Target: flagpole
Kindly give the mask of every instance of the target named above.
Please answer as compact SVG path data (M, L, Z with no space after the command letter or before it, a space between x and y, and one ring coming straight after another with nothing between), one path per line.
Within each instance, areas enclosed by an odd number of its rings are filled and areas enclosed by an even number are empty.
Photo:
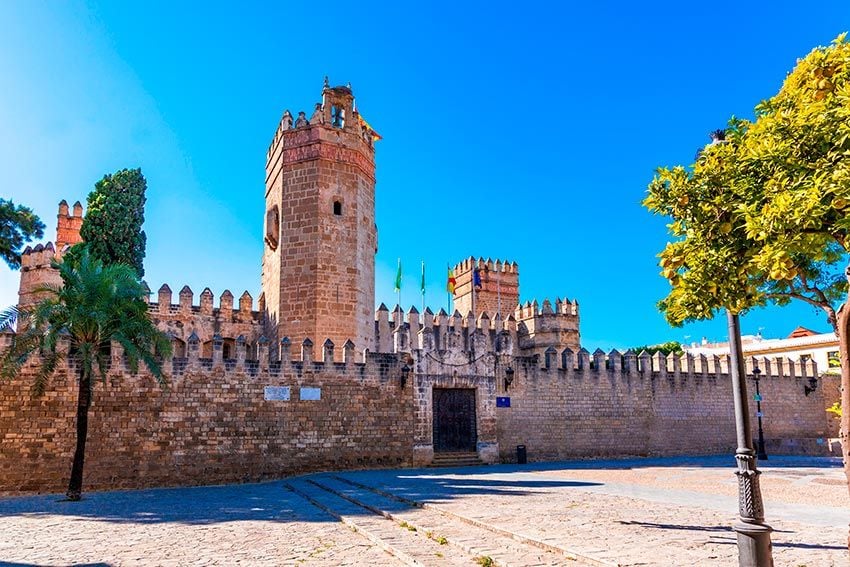
M470 282L471 286L471 310L474 318L476 313L475 306L476 300L475 294L476 290L475 281L475 274L477 269L475 260L473 260L473 269Z
M422 314L425 310L425 295L426 291L425 278L425 263L426 262L422 261L422 278L421 282L422 304Z
M451 292L448 287L449 283L447 280L447 285L446 289L447 293L447 310L450 314L451 312L451 308L450 304L451 300ZM449 263L447 263L447 273L451 273L451 268Z
M397 304L401 309L401 302L400 298L401 286L402 275L401 270L401 262L399 256L398 261L397 284Z

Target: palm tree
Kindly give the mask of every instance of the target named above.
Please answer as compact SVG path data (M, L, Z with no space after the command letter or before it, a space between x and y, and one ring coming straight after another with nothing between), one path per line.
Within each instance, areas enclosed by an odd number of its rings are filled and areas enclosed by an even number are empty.
M0 311L0 331L4 331L8 328L11 329L14 325L17 319L18 315L18 311L17 306L11 306Z
M41 354L32 385L32 394L37 397L44 392L51 377L66 354L56 346L64 336L71 342L66 355L75 361L78 374L78 395L76 425L76 447L67 494L68 500L77 501L81 498L87 427L94 379L98 377L105 381L112 340L122 346L131 370L136 373L141 360L162 386L167 382L158 357L170 355L170 343L167 337L157 329L148 317L143 285L132 267L123 264L105 265L89 254L87 247L82 245L71 261L52 264L59 270L63 283L61 287L44 286L41 290L48 296L34 306L18 313L18 332L11 347L0 357L0 379L9 379L20 374L26 362L35 354Z

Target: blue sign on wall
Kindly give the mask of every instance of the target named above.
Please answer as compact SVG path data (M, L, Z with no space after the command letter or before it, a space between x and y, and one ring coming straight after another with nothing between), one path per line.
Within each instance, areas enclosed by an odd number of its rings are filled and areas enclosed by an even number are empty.
M511 397L497 397L496 400L496 406L499 407L511 407L510 398Z

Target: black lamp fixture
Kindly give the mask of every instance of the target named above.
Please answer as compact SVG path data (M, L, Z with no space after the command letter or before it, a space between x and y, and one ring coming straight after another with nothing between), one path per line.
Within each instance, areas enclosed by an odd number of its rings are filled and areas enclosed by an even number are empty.
M504 382L506 392L512 384L514 377L514 370L512 367L508 366L505 371L505 377Z
M817 389L818 379L814 376L808 378L808 385L804 385L804 395L808 396Z
M412 369L406 363L401 367L400 382L401 388L404 389L409 375Z
M763 415L761 409L761 403L762 399L759 388L761 369L755 366L752 371L753 378L755 385L756 394L755 396L757 412L758 428L757 455L758 459L763 460L767 460L768 458L765 449L764 435L762 421Z

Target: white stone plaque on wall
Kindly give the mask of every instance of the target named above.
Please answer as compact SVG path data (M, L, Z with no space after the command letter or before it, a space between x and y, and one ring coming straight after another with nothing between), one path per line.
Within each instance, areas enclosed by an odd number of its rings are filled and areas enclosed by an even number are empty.
M302 387L300 390L300 399L304 401L319 400L321 399L321 388L315 387Z
M290 386L266 386L264 389L264 399L268 401L290 401Z

